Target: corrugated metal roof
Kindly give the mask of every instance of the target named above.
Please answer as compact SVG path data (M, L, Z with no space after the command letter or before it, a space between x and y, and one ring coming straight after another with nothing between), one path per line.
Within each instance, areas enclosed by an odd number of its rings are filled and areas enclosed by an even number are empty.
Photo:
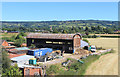
M77 35L75 34L53 34L43 33L45 34L41 33L31 33L29 34L28 34L27 38L41 38L45 39L43 38L48 39L73 39L74 35ZM79 35L81 36L80 33Z
M81 47L82 47L90 45L86 42L82 40L81 41Z
M34 58L34 56L26 55L21 56L12 58L10 59L13 61L17 61L17 62L21 61L28 60L31 58Z
M29 48L27 47L22 47L18 48L14 48L17 50L29 50Z
M10 52L14 52L18 50L16 49L5 49Z
M21 68L27 67L32 68L40 68L42 67L32 66L34 65L29 65L19 64L18 62L18 67Z
M12 58L20 56L26 55L26 53L22 54L17 54L7 53L9 54L9 58Z

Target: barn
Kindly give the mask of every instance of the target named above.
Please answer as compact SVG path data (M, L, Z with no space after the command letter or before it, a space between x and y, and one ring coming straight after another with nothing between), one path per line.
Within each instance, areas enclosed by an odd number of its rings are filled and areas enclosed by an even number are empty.
M45 33L47 34L43 33L29 33L27 36L27 45L28 47L32 45L30 44L34 44L37 48L52 48L54 50L60 50L65 52L66 53L74 53L76 49L81 47L81 41L82 37L81 34L77 33L78 34L55 34Z

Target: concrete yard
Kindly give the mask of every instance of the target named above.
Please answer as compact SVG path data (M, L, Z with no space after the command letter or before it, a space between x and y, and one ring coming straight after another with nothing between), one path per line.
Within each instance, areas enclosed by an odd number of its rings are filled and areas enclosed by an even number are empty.
M60 63L64 62L64 61L68 59L66 58L69 58L80 59L81 55L76 55L68 54L64 54L64 57L60 59L55 59L50 61L44 62L38 62L36 63L41 63L45 65L50 65Z

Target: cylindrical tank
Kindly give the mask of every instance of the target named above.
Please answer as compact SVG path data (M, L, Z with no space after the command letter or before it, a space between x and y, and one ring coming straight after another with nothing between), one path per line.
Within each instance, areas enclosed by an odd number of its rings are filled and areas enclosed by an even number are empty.
M36 58L32 58L29 60L29 64L35 65L36 63Z

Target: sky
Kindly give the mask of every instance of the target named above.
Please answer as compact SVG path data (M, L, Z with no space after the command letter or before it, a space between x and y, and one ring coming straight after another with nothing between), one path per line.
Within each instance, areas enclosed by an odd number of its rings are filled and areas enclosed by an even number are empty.
M57 20L55 21L74 20L104 20L117 21L118 19L118 2L2 2L2 21L50 21Z

